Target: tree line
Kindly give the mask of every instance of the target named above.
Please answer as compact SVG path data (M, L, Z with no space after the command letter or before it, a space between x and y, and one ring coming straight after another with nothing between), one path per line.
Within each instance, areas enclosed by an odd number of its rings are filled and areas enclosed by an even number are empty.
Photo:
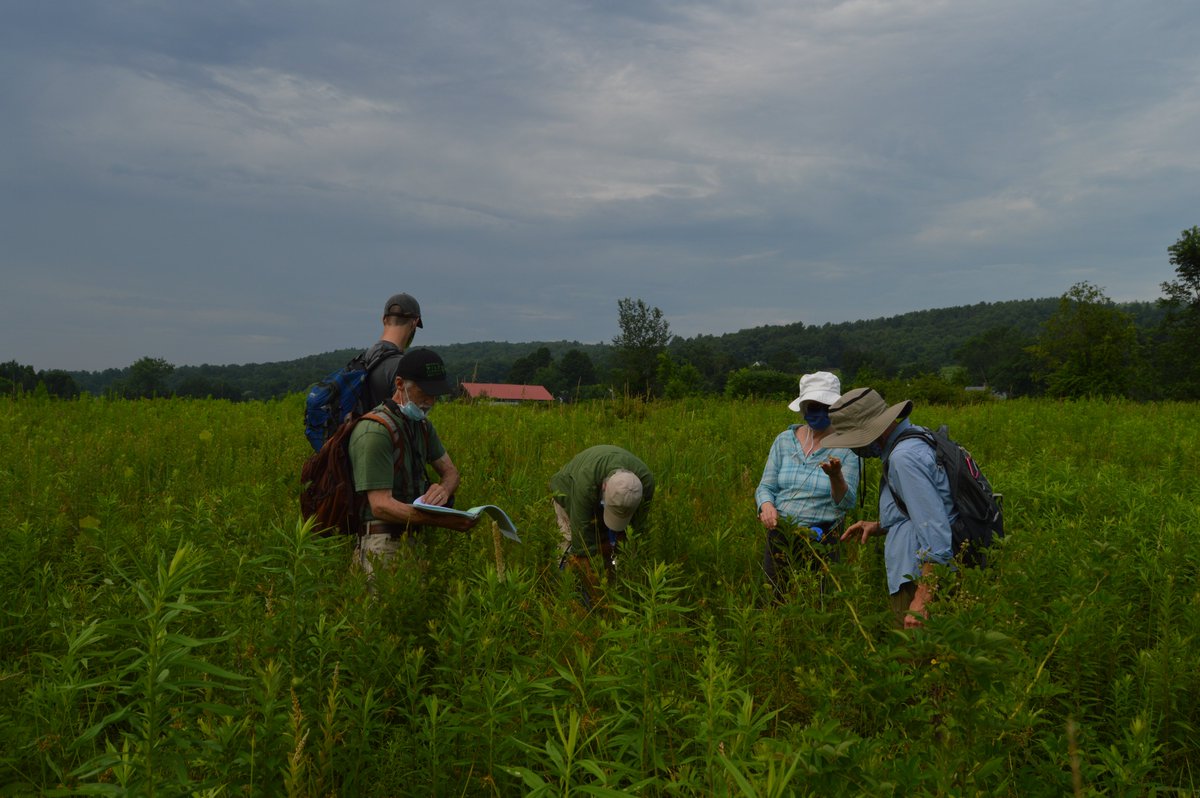
M1034 300L920 312L892 318L817 327L760 328L721 338L671 339L659 308L648 308L641 301L621 300L618 319L622 334L613 340L620 384L634 393L666 397L720 391L731 397L787 397L795 394L797 374L821 369L839 371L847 384L872 384L884 394L935 402L960 402L974 396L1122 397L1140 399L1200 399L1200 266L1200 227L1191 227L1168 249L1169 263L1175 267L1175 279L1160 284L1164 296L1154 303L1115 304L1100 287L1086 281L1077 283L1056 300Z
M1200 366L1194 353L1200 349L1200 226L1185 230L1167 252L1177 277L1162 284L1163 297L1154 302L1116 304L1091 282L1076 283L1060 297L989 303L913 312L892 317L833 324L764 326L731 333L683 338L672 335L663 311L634 297L618 300L617 335L608 343L583 344L577 341L530 343L484 342L437 347L449 369L460 381L541 384L564 400L630 395L670 398L719 393L732 397L787 397L795 393L798 375L817 370L837 370L848 384L873 384L887 395L889 389L923 401L957 401L983 395L1072 397L1120 396L1138 399L1200 399ZM161 358L143 357L126 368L94 372L38 371L14 361L0 364L0 392L40 392L60 398L83 394L130 398L163 396L208 397L237 401L270 399L301 391L350 359L358 350L342 349L285 362L220 366L174 366Z

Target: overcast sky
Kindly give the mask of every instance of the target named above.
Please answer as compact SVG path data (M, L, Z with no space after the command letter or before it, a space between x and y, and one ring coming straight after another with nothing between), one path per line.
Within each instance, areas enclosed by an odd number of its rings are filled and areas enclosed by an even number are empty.
M7 0L0 7L0 357L43 369L99 370L154 355L178 365L280 361L374 341L386 295L406 290L421 300L426 324L416 343L612 339L622 296L662 308L675 335L722 334L763 324L840 322L977 302L1054 296L1087 279L1116 301L1157 299L1173 272L1166 249L1200 219L1200 6L1193 0L852 0L848 1L458 0L207 0L196 2Z

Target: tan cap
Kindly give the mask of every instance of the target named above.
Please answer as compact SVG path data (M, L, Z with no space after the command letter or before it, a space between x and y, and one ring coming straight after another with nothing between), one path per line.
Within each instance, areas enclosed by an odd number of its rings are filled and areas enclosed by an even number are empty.
M605 525L613 531L622 531L627 527L632 516L640 505L643 497L643 486L639 478L633 472L622 469L611 473L604 483L602 499L604 504L603 517Z

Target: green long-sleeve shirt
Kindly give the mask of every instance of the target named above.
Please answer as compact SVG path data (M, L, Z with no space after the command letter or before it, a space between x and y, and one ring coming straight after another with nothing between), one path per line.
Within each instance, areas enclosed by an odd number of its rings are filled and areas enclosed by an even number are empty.
M627 450L613 445L597 445L580 452L551 478L550 487L555 499L565 510L570 521L572 535L571 554L597 554L604 531L601 504L601 485L613 471L624 469L636 474L643 486L643 500L629 523L636 530L643 531L649 505L654 492L654 477L645 463Z

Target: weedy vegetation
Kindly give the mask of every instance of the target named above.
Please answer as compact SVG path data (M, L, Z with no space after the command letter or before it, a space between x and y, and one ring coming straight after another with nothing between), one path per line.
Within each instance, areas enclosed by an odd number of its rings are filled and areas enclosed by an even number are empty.
M942 594L925 629L907 635L891 629L879 541L853 548L825 576L801 572L786 603L774 604L758 564L762 539L752 495L772 439L793 417L778 403L700 399L646 404L633 400L538 408L449 403L432 416L464 476L459 502L502 504L521 528L524 545L503 544L501 570L490 530L432 533L424 567L380 574L373 594L349 566L350 540L317 537L299 520L296 480L308 447L301 429L301 398L236 405L214 400L63 401L27 396L0 400L0 794L196 796L452 795L457 796L1191 795L1199 791L1200 634L1200 407L1194 404L1014 401L916 409L917 423L948 423L1005 497L1009 534L988 571L941 572ZM601 442L622 444L643 458L659 477L651 528L634 532L602 610L583 611L556 568L557 533L546 485L551 474L577 450ZM874 462L858 517L874 517Z

